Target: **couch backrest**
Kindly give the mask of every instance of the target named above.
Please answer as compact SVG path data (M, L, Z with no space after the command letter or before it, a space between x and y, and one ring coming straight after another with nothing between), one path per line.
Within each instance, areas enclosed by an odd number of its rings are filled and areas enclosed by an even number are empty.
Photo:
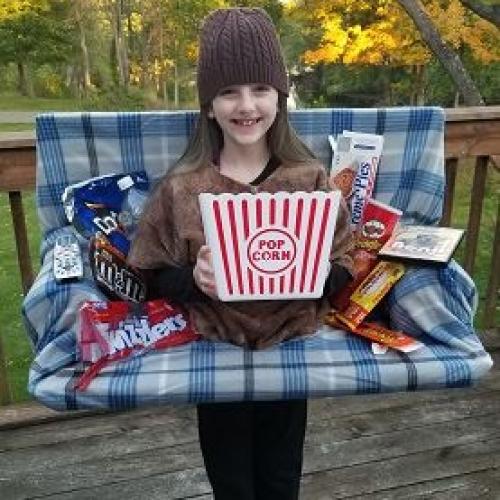
M37 203L42 229L48 231L67 224L61 202L61 194L66 186L97 175L145 170L153 181L164 175L185 149L188 137L195 125L197 113L190 111L175 112L85 113L59 113L39 115L36 120L37 148ZM404 211L404 221L411 223L434 224L441 218L444 183L444 148L443 144L444 114L442 108L430 107L407 108L353 109L304 109L291 112L291 121L301 137L328 169L332 157L327 135L336 135L345 130L384 134L384 147L375 188L375 198Z

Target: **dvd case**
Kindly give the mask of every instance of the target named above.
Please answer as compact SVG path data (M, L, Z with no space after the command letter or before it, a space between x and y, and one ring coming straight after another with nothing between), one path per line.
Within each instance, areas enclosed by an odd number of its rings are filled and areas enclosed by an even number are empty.
M444 264L448 263L461 240L465 230L446 227L441 227L417 225L411 226L401 226L397 228L391 237L384 246L380 249L379 254L380 258L387 258L410 261L415 261L427 263Z

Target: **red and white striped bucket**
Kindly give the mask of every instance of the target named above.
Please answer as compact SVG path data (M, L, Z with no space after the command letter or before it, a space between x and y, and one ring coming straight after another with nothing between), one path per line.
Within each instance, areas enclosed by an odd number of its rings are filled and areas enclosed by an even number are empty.
M325 280L330 268L329 258L340 199L340 192L317 192L308 193L302 192L291 193L225 194L217 195L202 193L199 198L204 229L207 242L211 249L219 299L225 301L260 300L306 298L316 298L322 295Z

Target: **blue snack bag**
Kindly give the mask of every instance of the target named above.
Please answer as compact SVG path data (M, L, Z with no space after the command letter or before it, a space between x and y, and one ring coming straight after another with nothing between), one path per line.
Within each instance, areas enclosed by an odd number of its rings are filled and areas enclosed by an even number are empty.
M127 174L114 174L97 177L69 186L65 190L62 197L64 208L68 219L79 233L87 239L91 239L98 233L103 234L108 240L111 245L126 257L130 248L130 240L146 200L149 188L149 181L144 171Z

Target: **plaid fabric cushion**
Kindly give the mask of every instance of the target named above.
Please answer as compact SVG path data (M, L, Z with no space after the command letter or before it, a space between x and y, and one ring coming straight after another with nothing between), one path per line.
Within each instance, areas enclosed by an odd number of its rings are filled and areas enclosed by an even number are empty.
M204 341L166 351L156 352L108 366L91 384L85 392L76 392L72 386L83 370L76 357L77 310L83 301L104 299L92 280L87 258L84 279L74 283L55 283L52 272L52 250L56 236L74 230L66 222L60 199L65 186L97 175L146 170L153 181L162 176L183 151L196 120L196 112L145 112L141 113L65 113L40 115L37 119L37 206L45 236L41 250L43 266L23 305L23 316L36 353L30 372L29 390L41 402L58 409L97 408L126 408L148 404L255 399L282 399L462 386L470 384L487 372L492 362L473 330L472 321L477 298L473 282L454 261L442 268L411 268L392 291L388 301L392 326L417 336L425 343L425 348L409 354L390 351L382 356L374 356L368 342L345 332L325 327L311 337L290 341L265 351L253 352L227 344ZM377 178L375 198L403 210L406 223L435 224L441 216L444 181L443 138L444 114L440 108L396 108L392 109L339 109L303 110L292 112L291 119L300 136L327 166L331 155L327 136L347 130L384 134L384 153ZM86 241L79 239L86 257Z

